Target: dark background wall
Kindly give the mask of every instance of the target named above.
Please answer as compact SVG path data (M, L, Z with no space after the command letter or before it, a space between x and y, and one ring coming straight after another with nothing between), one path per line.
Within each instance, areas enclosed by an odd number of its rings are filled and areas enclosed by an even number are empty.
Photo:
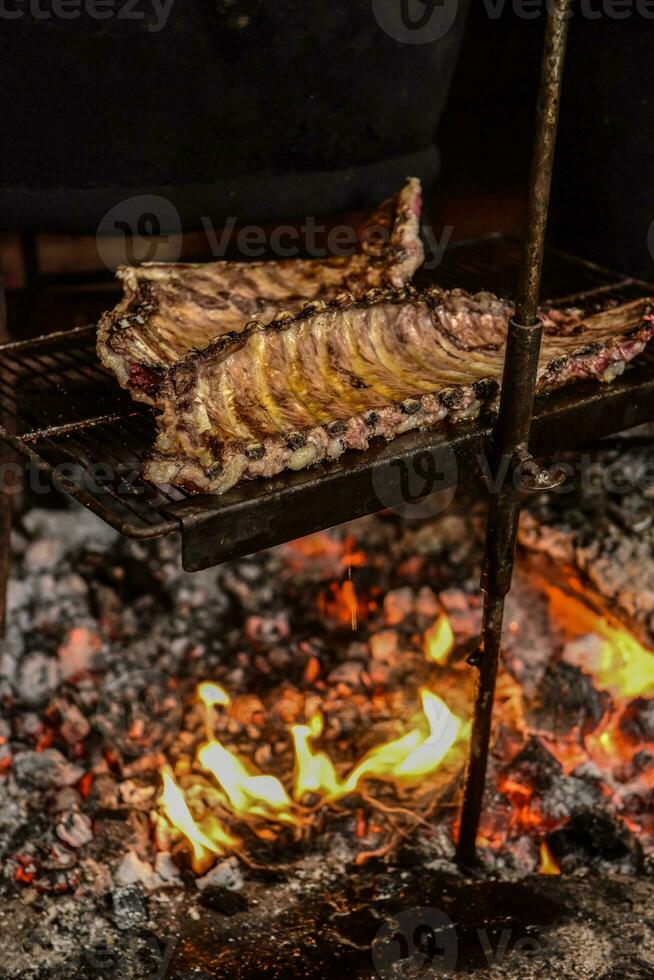
M371 16L370 0L183 0L177 0L164 30L155 33L129 22L4 21L0 26L0 170L1 228L18 231L21 217L32 230L90 233L109 204L135 189L173 183L188 229L224 194L229 214L235 211L234 199L224 192L229 181L244 181L238 214L245 220L284 220L365 206L414 166L435 183L429 211L436 225L451 224L454 239L497 229L521 232L543 22L519 18L507 0L499 18L490 18L483 0L472 2L459 54L460 31L435 45L401 45L382 32ZM625 20L572 18L549 238L562 247L641 276L654 276L647 238L654 212L651 167L654 150L654 105L648 71L654 26L634 14ZM245 179L254 175L272 188L264 206ZM44 248L53 257L65 255L60 239ZM306 180L300 192L284 190L297 175ZM76 199L80 187L91 197Z

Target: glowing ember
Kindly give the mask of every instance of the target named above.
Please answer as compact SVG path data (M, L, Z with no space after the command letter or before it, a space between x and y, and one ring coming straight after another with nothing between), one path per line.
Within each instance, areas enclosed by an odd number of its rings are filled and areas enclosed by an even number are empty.
M445 664L455 645L454 635L448 617L442 612L434 624L425 634L425 655L428 660L440 664Z
M331 559L337 564L344 568L361 567L367 563L366 554L356 547L356 540L349 534L342 540L333 537L326 532L319 532L296 540L287 545L285 554L288 560L302 570L306 567L301 560L292 560L298 556L304 559L310 559L314 561L321 558Z
M357 629L360 617L365 617L366 611L366 604L359 601L355 585L352 579L348 577L341 583L332 582L329 587L329 595L323 594L319 596L319 608L323 616L334 620L344 626L348 626L353 630Z

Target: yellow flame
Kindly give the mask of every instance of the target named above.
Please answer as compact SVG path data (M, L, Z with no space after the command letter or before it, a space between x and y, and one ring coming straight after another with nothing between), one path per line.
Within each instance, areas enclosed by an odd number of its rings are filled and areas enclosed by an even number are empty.
M197 865L203 864L209 853L220 855L239 844L238 839L229 834L215 818L211 819L210 830L211 836L201 830L195 822L181 789L175 782L171 768L166 765L162 771L163 790L160 801L163 810L170 823L184 835L192 846L194 860Z
M283 819L284 811L290 810L292 803L283 785L276 777L251 772L243 761L227 749L218 740L213 740L201 746L198 753L198 762L213 775L227 796L234 811L241 816L250 815Z
M560 624L578 635L589 633L598 635L603 641L599 656L591 663L585 658L576 662L576 666L592 674L598 687L608 691L618 698L631 699L638 696L654 697L654 655L638 641L636 637L623 626L615 623L607 616L596 613L582 601L555 587L549 586L547 590L553 614Z
M294 796L299 800L304 792L319 792L328 799L334 800L354 792L364 778L391 779L399 781L412 780L432 773L440 764L461 733L462 723L436 694L422 688L421 693L422 712L427 724L427 734L417 727L398 738L375 747L367 753L344 781L339 780L332 762L324 752L314 752L309 741L320 734L322 726L321 718L313 718L309 726L303 725L294 726L292 730L296 758L294 788Z
M427 660L440 664L445 664L454 647L455 643L454 636L450 622L446 614L442 612L436 621L425 633L424 637L425 655Z
M439 696L423 688L421 692L422 709L430 730L426 736L418 729L413 729L399 739L381 745L371 750L352 772L346 783L349 792L353 791L363 777L402 779L414 779L432 773L440 764L461 733L462 723L449 709Z
M198 686L197 693L199 699L209 708L215 705L228 706L231 704L231 696L219 684L212 682L203 682Z
M617 630L604 621L600 621L602 627L599 631L605 638L602 648L600 663L595 678L598 685L625 698L644 696L650 697L654 695L654 656L640 644L634 636L624 630Z
M312 716L308 725L294 725L291 730L295 755L294 787L293 792L296 799L300 800L305 793L320 793L330 799L335 799L343 795L343 785L338 778L332 760L323 752L314 752L310 742L311 738L318 738L322 732L323 724L322 716L317 713Z
M436 694L422 688L421 693L422 715L405 735L374 748L365 755L344 780L340 779L333 763L325 751L315 751L311 742L322 734L323 718L316 712L306 724L292 726L291 731L295 754L293 797L300 802L306 792L318 793L323 801L333 801L355 791L364 779L371 778L407 781L424 777L437 769L454 743L465 734L462 723ZM198 750L197 762L214 776L224 794L225 805L240 818L257 818L298 825L302 815L278 777L260 773L211 736ZM238 843L212 815L197 825L186 801L192 797L193 785L184 793L174 780L170 767L163 769L162 809L170 822L182 832L192 846L196 866L206 863L207 855L223 853L223 848L234 848ZM218 685L204 684L197 692L209 710L213 704L229 704L229 696Z

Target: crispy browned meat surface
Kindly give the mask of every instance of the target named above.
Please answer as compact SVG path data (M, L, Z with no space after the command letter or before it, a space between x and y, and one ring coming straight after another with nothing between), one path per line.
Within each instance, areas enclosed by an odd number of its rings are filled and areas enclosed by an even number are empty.
M300 310L306 301L318 298L330 299L346 289L358 295L371 287L383 285L401 286L408 282L425 257L419 235L421 203L420 181L411 177L399 194L383 203L358 233L365 251L341 258L255 262L219 262L200 264L147 263L137 267L123 267L117 272L124 285L124 296L114 309L104 314L99 323L97 348L100 359L137 400L151 401L167 368L193 349L203 350L214 338L231 331L239 331L253 318L267 323L280 310Z
M204 351L189 355L168 372L155 401L161 412L156 451L147 464L146 475L154 481L221 493L243 478L274 475L287 468L298 470L320 460L336 458L347 449L365 449L375 435L389 439L407 430L432 426L446 418L454 421L475 416L483 403L495 396L501 376L510 305L485 292L472 296L460 290L430 289L421 294L410 287L400 290L374 290L358 301L347 295L328 303L312 302L299 314L280 314L269 326L251 325L241 334L219 338ZM537 390L552 389L587 376L611 381L629 359L641 352L654 330L649 301L639 301L585 319L554 311L546 315Z

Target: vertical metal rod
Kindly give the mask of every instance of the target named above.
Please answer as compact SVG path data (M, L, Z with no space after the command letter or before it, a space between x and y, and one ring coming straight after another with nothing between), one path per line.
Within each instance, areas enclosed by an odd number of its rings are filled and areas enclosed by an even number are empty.
M466 770L457 851L459 862L472 865L476 858L476 841L482 809L491 732L493 706L499 659L505 597L511 585L522 494L515 477L517 468L527 455L543 323L538 319L538 305L567 30L571 0L549 0L537 110L535 143L530 180L526 235L517 292L515 313L509 324L499 413L494 448L496 464L509 463L502 488L490 499L481 586L484 594L484 610L481 647L470 661L478 670L470 751Z

